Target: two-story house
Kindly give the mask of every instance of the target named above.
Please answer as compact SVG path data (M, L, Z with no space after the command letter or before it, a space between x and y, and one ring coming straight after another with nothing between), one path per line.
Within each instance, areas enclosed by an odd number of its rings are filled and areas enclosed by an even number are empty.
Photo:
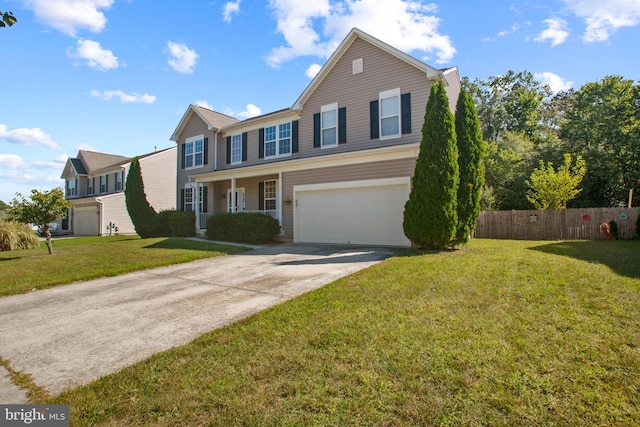
M457 68L437 69L357 29L353 29L291 107L242 121L195 105L189 106L171 138L179 147L178 158L177 209L197 211L197 229L204 233L207 217L218 212L263 211L280 220L283 238L297 242L410 246L402 227L404 207L408 197L421 139L424 113L431 86L438 81L444 81L453 112L460 88L460 80Z
M127 176L132 158L127 157L80 150L75 158L69 158L65 165L61 178L65 180L65 196L71 205L67 220L63 222L74 235L104 235L115 234L116 226L118 234L136 234L135 229L127 211L124 192ZM138 156L147 199L155 211L175 209L176 205L175 189L176 185L176 174L166 172L175 170L177 147L170 148Z

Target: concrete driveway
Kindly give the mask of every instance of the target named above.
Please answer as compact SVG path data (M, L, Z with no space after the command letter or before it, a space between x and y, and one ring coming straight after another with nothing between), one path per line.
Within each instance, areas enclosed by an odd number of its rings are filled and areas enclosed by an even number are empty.
M383 260L397 252L392 249L319 245L287 244L273 247L263 247L244 254L214 258L73 284L0 299L0 357L9 361L12 368L32 375L35 383L47 389L54 395L74 386L85 384L157 353L188 342L200 335L324 285ZM0 396L10 393L0 380Z

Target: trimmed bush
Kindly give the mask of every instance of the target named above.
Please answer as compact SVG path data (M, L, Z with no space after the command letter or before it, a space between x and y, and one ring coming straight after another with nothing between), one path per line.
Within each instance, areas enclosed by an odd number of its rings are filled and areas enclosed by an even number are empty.
M169 218L169 227L170 235L176 237L192 237L196 235L195 223L196 219L195 212L191 211L173 211Z
M636 238L640 239L640 212L639 210L638 215L636 222Z
M209 239L242 243L255 244L263 244L273 239L280 230L280 226L277 220L270 216L260 213L218 213L209 218L207 222L207 226L206 235Z
M173 210L163 210L154 215L150 223L150 235L153 237L167 237L171 236L170 222L171 216L177 211Z
M29 225L12 221L6 221L0 220L0 251L7 251L21 249L28 249L37 248L40 244L38 235Z

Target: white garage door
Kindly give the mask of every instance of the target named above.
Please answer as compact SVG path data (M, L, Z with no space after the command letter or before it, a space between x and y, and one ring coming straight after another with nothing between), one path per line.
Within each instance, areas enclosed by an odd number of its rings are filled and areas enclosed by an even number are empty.
M74 215L72 219L73 223L73 229L74 235L85 236L93 235L94 236L99 234L99 208L96 206L84 206L80 207L75 207L73 211Z
M305 242L402 246L409 246L410 242L404 235L402 224L404 207L409 195L409 177L400 179L362 181L325 185L306 185L294 187L296 204L294 218L294 241Z

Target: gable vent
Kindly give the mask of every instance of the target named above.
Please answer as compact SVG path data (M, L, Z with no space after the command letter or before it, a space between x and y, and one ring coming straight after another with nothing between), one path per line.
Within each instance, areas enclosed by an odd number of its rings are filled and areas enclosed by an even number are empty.
M357 58L359 59L354 60L352 64L353 75L358 74L363 72L363 58Z

